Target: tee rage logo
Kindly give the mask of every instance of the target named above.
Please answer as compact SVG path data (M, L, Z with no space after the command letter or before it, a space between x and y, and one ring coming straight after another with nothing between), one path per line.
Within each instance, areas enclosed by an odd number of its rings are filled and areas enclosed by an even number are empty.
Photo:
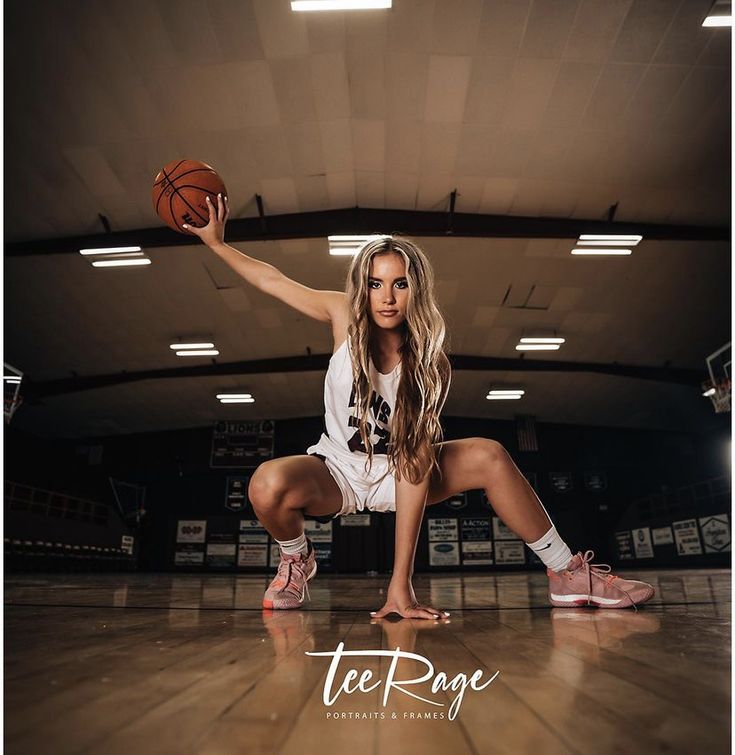
M490 685L501 672L497 671L486 682L480 683L484 672L479 668L468 678L466 674L458 673L450 680L444 672L435 673L434 665L425 657L418 654L402 651L397 647L393 650L366 650L344 651L344 642L340 642L335 651L315 652L305 652L306 655L328 657L332 658L323 688L323 702L328 707L332 706L343 692L350 695L356 692L368 693L376 689L384 682L382 701L383 709L387 706L390 695L393 690L435 706L445 707L445 703L422 697L404 688L410 685L422 684L433 678L431 685L431 693L435 695L440 692L456 692L448 711L448 719L453 721L459 711L466 689L481 691ZM379 679L373 682L373 672L368 669L360 674L355 668L349 668L335 690L335 684L341 660L344 656L361 657L389 657L391 661L385 680ZM399 659L405 659L423 664L426 668L426 672L423 676L407 679L396 679L396 670Z

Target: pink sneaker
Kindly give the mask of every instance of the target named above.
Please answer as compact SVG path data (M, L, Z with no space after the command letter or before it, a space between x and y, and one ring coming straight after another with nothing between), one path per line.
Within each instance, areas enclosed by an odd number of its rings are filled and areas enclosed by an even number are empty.
M281 558L276 575L265 592L262 603L263 608L270 609L292 609L301 607L306 596L310 599L307 582L314 577L317 571L317 564L312 541L307 537L308 550L307 554L286 555L281 552Z
M551 604L558 607L595 606L602 608L625 608L643 603L651 598L655 592L652 586L642 581L623 579L611 574L611 567L606 564L590 564L595 552L587 550L584 555L580 552L573 556L564 571L557 573L547 569L549 580L549 596Z

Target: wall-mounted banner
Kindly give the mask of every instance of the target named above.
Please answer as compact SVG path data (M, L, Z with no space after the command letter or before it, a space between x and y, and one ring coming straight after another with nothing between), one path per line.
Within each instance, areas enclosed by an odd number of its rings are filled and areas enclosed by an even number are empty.
M634 529L633 528L632 533L635 555L636 559L647 558L651 558L654 556L653 547L651 540L651 533L649 527L642 528Z
M238 545L237 558L237 563L238 567L263 567L267 566L268 549L267 543L241 543Z
M257 520L240 520L239 531L239 543L263 543L267 544L269 535L261 523Z
M584 471L584 482L586 490L592 492L601 492L607 490L607 478L605 472L591 471Z
M677 550L677 554L681 556L692 555L698 555L702 553L702 548L696 521L694 518L673 523L673 528Z
M247 496L247 492L251 476L247 476L228 476L226 480L226 487L225 508L234 511L242 511L246 506L248 501Z
M176 543L204 543L206 539L206 520L179 520L177 526L177 532Z
M207 544L206 553L206 561L208 566L213 567L229 567L235 565L236 557L236 545L233 543L213 543L211 542Z
M504 524L499 517L495 516L492 518L493 524L493 540L518 540L517 535Z
M351 514L340 517L338 521L341 527L350 527L354 526L361 527L370 527L370 513L363 513L361 514Z
M497 564L526 564L524 545L520 539L515 541L497 541L495 544L495 560Z
M549 474L550 483L552 490L557 493L565 493L570 492L573 488L572 478L571 473L553 472Z
M203 566L205 553L203 545L193 544L182 544L177 547L174 556L174 564L177 566Z
M704 545L704 549L706 553L730 552L731 548L731 540L729 523L727 514L722 514L699 518L699 525Z
M465 491L448 499L444 502L444 506L449 509L454 511L464 509L467 505L467 496Z
M461 522L462 541L489 541L491 536L490 533L490 517L481 517L479 518L463 518Z
M273 457L274 432L275 424L272 420L250 421L227 421L221 420L214 423L210 462L210 468L228 468L251 469L257 467L260 463Z
M428 534L429 542L435 542L458 541L458 520L455 518L432 518L428 520Z
M430 566L459 566L459 551L457 542L429 542L429 562Z
M324 523L312 520L305 520L305 533L310 540L314 543L331 543L333 538L333 529L331 521Z
M656 546L668 545L674 543L673 533L670 526L664 526L666 527L652 528L652 535L653 545Z
M491 540L486 541L463 541L461 547L463 565L468 566L493 565L493 544Z
M616 542L618 559L623 560L632 560L634 556L631 531L615 532L615 540Z

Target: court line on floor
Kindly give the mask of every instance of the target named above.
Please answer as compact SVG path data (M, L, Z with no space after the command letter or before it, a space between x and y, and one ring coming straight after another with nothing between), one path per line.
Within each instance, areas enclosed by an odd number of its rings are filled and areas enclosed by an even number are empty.
M150 606L136 605L118 606L106 604L30 603L4 602L5 607L67 608L85 608L125 610L163 610L198 611L261 612L265 610L274 610L260 607L208 607L186 606ZM457 611L517 611L563 609L546 604L542 606L506 606L470 607L449 607L442 610ZM728 605L731 601L715 601L675 602L646 604L643 608L647 610L677 606L697 606ZM369 612L375 609L371 607L359 608L331 608L312 608L294 609L309 612L329 612L336 613ZM590 610L603 611L607 609L591 608ZM585 606L574 606L573 609L585 608Z

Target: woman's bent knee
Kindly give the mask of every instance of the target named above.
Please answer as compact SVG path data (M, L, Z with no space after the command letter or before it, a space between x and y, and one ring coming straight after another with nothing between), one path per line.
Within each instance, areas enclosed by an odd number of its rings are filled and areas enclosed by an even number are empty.
M496 462L507 458L507 451L501 443L492 439L484 438L475 438L475 450L480 462L484 464Z
M279 467L278 460L269 460L259 465L255 472L252 476L248 488L248 498L255 509L269 508L281 504L285 499L288 488L287 477Z

